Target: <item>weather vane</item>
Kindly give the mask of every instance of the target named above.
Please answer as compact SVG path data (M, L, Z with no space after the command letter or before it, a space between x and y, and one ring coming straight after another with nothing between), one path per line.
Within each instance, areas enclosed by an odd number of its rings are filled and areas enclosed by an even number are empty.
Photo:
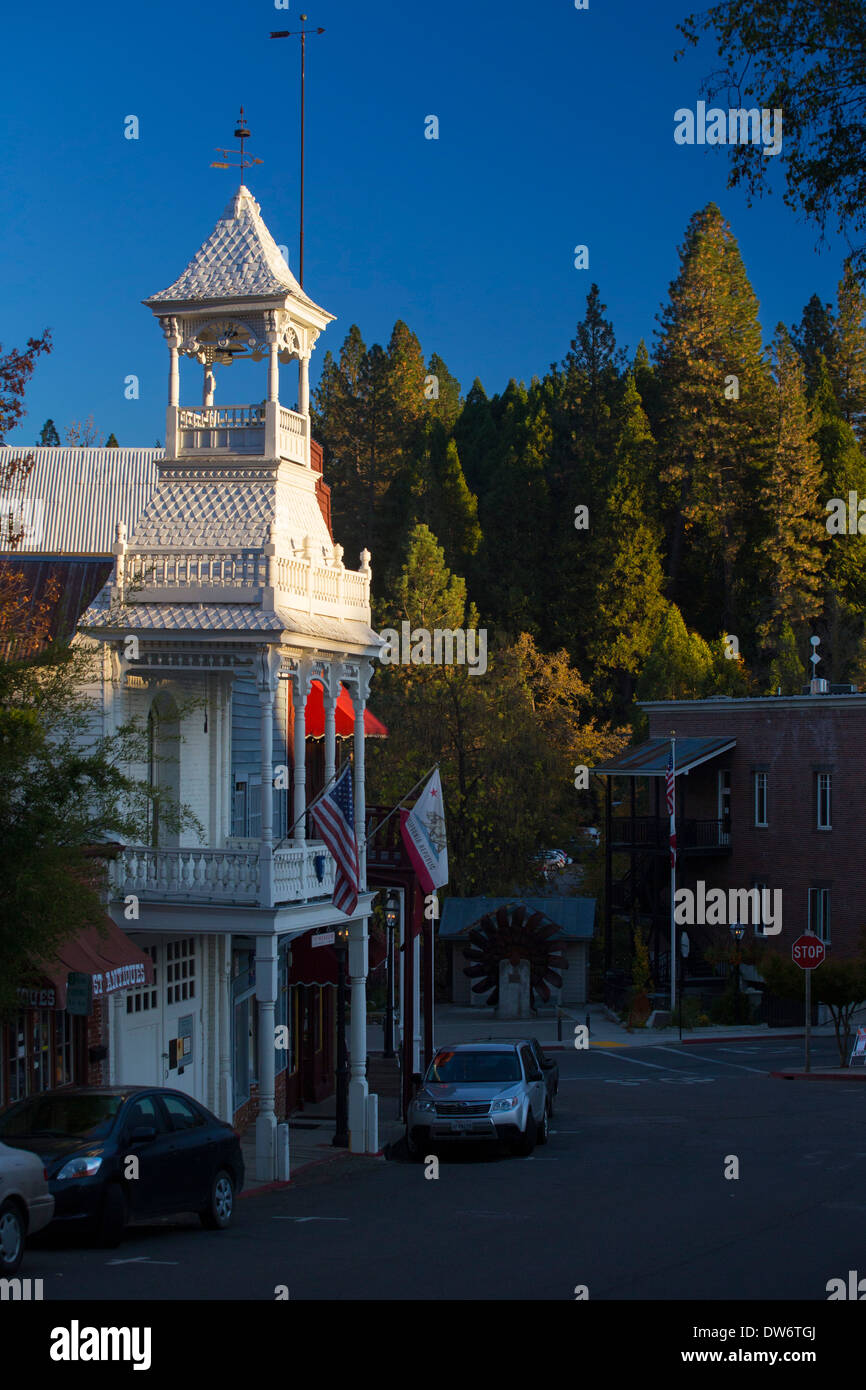
M234 132L235 138L240 140L240 160L239 164L232 163L228 156L239 153L237 149L225 149L217 146L217 152L224 156L224 160L212 162L210 167L225 169L234 168L241 168L241 179L243 183L243 169L264 163L262 159L245 154L244 145L246 140L251 137L244 118L244 109L241 105L238 125Z

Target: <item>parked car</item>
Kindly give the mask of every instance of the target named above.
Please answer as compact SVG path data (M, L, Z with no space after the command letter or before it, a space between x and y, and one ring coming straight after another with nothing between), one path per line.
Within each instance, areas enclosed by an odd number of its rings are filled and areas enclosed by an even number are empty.
M42 1229L51 1221L54 1211L54 1197L50 1194L45 1167L38 1157L0 1143L0 1276L7 1277L15 1274L21 1262L26 1238Z
M410 1155L422 1158L436 1142L468 1140L504 1143L515 1153L527 1157L537 1144L547 1143L549 1127L549 1102L544 1076L529 1042L505 1043L497 1041L459 1044L438 1049L408 1109L407 1140Z
M574 861L560 849L548 849L537 853L532 860L537 864L545 877L564 868Z
M243 1187L244 1167L239 1135L190 1096L167 1088L113 1086L88 1088L70 1087L33 1096L8 1108L0 1117L0 1140L14 1149L37 1155L47 1172L49 1190L54 1200L54 1221L95 1235L100 1244L113 1247L119 1244L128 1221L183 1212L196 1212L205 1226L222 1230L231 1223L235 1196Z
M489 1038L489 1041L506 1041L518 1046L528 1044L532 1051L538 1066L542 1073L547 1091L548 1103L548 1115L552 1117L553 1113L553 1102L558 1092L559 1076L558 1062L547 1054L536 1038L498 1039Z

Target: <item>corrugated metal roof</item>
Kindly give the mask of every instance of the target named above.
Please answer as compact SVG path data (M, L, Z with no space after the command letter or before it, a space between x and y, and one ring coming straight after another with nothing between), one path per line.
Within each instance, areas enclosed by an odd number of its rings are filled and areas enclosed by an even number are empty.
M30 597L29 611L44 603L52 581L56 582L58 597L51 615L50 628L51 636L67 640L72 636L80 616L107 582L112 572L112 561L102 558L70 558L50 559L21 555L0 555L0 566L6 570L23 574Z
M532 912L541 912L546 919L561 927L561 938L575 940L591 940L594 934L596 903L595 898L554 896L550 897L534 897L494 898L490 897L448 898L443 905L438 934L442 939L463 936L486 915L496 912L502 906L524 906Z
M654 738L628 750L618 757L593 768L593 772L606 775L665 777L671 750L671 740L667 738ZM735 747L737 740L729 737L676 737L675 768L677 775L688 771L692 768Z
M1 553L55 555L110 556L118 521L125 521L129 535L157 485L156 461L164 456L164 449L122 448L22 447L2 446L0 450L0 473L13 458L32 453L35 461L27 479L0 500L0 509L22 518L25 534L21 545L14 547L0 541Z

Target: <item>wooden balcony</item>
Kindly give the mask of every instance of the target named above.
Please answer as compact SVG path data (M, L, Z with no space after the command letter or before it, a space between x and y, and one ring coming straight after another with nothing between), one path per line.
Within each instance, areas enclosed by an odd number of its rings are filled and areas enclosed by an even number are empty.
M634 850L668 854L670 829L668 817L637 816L633 817L613 817L610 824L610 848L613 852ZM729 820L712 820L688 818L677 824L677 853L693 856L730 854L732 848L731 824Z

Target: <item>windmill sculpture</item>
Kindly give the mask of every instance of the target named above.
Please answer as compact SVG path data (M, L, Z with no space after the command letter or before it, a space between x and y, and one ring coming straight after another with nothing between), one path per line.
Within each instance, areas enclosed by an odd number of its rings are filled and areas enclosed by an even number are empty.
M487 1003L493 1005L499 1004L499 966L506 959L516 968L520 960L528 960L530 971L530 987L534 997L547 1003L551 996L551 984L558 989L562 984L562 971L568 968L568 961L559 947L550 940L562 929L539 912L531 912L524 904L505 904L483 918L469 932L470 945L463 950L464 958L471 963L463 968L466 976L477 981L472 987L472 993L491 993Z

